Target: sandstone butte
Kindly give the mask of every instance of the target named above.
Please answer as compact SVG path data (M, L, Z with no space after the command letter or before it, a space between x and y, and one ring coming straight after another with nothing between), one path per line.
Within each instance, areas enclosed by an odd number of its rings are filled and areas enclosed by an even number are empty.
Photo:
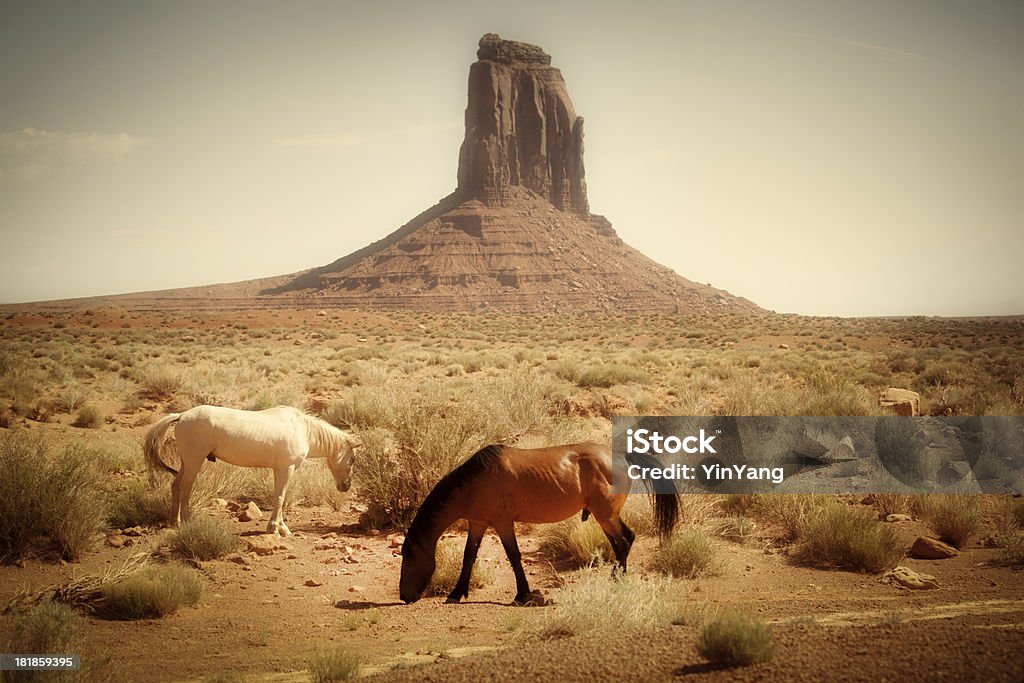
M456 190L386 237L322 267L288 275L244 282L99 298L129 306L132 298L162 305L237 307L283 304L314 307L397 308L443 311L497 311L511 313L580 312L679 313L755 313L763 310L747 300L684 278L624 243L606 218L590 212L585 176L583 118L576 114L561 73L541 48L487 34L480 39L476 62L470 66L464 140L460 149ZM682 248L683 237L667 248Z

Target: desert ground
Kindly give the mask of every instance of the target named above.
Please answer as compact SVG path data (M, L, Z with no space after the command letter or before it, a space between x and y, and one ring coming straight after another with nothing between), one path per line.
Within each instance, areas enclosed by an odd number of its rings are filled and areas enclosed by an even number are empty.
M407 606L398 599L401 540L418 503L443 474L488 442L532 446L609 438L614 415L883 415L877 395L888 386L920 392L923 413L938 415L1020 415L1024 410L1024 319L839 319L758 314L714 316L508 315L350 311L286 308L197 310L138 306L50 309L14 306L0 313L0 505L0 646L18 647L82 654L81 680L181 681L430 680L974 680L1024 680L1024 501L1008 496L915 496L898 491L883 495L811 496L687 496L672 544L655 537L646 496L629 501L625 517L638 533L626 578L614 578L594 521L519 527L528 580L551 604L539 607L512 607L515 580L496 536L484 538L475 585L463 604L444 604L445 581L460 561L465 530L453 526L442 541L437 594ZM340 494L321 460L303 465L290 492L288 523L295 535L281 539L264 534L271 496L270 473L208 462L192 495L197 518L205 521L212 558L165 524L170 476L147 477L141 450L143 435L160 416L205 403L252 409L290 404L360 434L351 491ZM697 645L708 624L737 611L768 633L774 649L746 667L710 660ZM184 599L143 618L115 600L114 584L159 569L192 588ZM960 550L948 559L919 559L907 550L921 536L945 539ZM885 574L897 565L934 577L934 588L912 591ZM262 510L262 520L238 521L250 501ZM1021 477L993 462L981 467L996 477ZM40 616L53 597L73 610Z

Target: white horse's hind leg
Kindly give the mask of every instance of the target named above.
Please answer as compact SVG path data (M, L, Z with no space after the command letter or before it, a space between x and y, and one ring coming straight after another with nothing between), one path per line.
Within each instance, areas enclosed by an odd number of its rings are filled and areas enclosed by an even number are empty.
M202 466L203 460L197 465L183 461L178 477L174 483L179 485L178 524L189 521L191 514L190 497L197 476Z
M180 470L175 475L171 486L172 498L171 509L169 519L170 524L174 527L180 526L181 522L181 511L180 507L181 499L181 484L182 474Z
M291 531L284 522L284 505L289 483L295 468L294 464L289 466L274 469L275 491L275 507L267 528L267 532L286 536L291 535Z

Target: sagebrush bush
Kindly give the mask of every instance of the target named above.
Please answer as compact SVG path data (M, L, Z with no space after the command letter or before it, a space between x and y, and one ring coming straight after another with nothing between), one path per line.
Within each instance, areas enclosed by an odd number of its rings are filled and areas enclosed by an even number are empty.
M589 367L581 371L575 381L579 387L588 387L607 388L620 384L635 383L644 384L650 382L650 375L641 368L620 364L607 364Z
M426 596L447 595L453 590L461 573L464 551L464 543L455 538L444 538L439 541L435 552L436 566L434 573L426 590ZM470 588L480 588L491 584L495 580L496 568L493 564L478 558L472 570L470 584Z
M754 521L742 516L734 516L716 523L714 530L715 534L722 538L735 543L743 544L753 537L756 531L756 525Z
M201 561L217 559L233 551L239 544L239 539L223 521L206 515L195 515L170 536L170 545L175 552L183 557Z
M0 561L18 559L44 539L48 547L54 547L63 558L74 560L93 546L103 526L104 513L103 502L99 495L100 478L92 464L79 449L70 446L60 455L51 455L46 444L41 438L22 432L13 432L0 440Z
M833 568L878 573L892 568L904 554L904 549L899 543L891 526L881 524L869 513L854 509L834 499L806 516L799 534L799 542L793 556L796 562L825 568Z
M563 562L573 568L578 568L613 561L614 554L610 544L602 529L592 517L586 522L582 522L577 516L558 523L545 526L542 533L538 551L551 562Z
M351 680L359 676L362 666L362 657L358 654L343 646L337 646L317 652L309 662L309 672L312 683L335 683Z
M91 429L97 429L104 424L106 417L102 410L95 406L90 404L84 404L78 411L76 418L74 422L74 426Z
M711 540L702 530L691 527L679 533L674 534L664 541L651 560L651 570L677 578L698 578L718 575L722 569L722 563L718 556L718 549Z
M111 527L119 529L141 526L147 527L159 525L167 520L170 504L169 492L165 489L155 490L148 488L143 481L134 480L129 482L125 489L111 495L107 502L107 522Z
M712 618L701 630L696 645L698 653L710 662L726 666L744 666L771 659L774 655L776 650L773 636L767 626L760 618L742 613L729 611Z
M520 368L503 377L483 379L459 390L461 395L472 397L469 401L456 402L441 384L428 384L415 393L410 386L393 382L370 388L352 386L346 399L334 402L327 413L329 419L350 423L364 440L354 470L356 497L368 507L367 521L374 526L406 526L437 481L479 449L488 444L511 443L529 432L543 432L557 442L565 432L564 418L553 416L559 400L556 386Z
M156 618L168 615L183 607L197 604L202 592L202 582L197 573L178 564L171 564L146 568L121 580L103 585L102 590L104 600L103 613L110 618L126 620Z
M180 369L173 366L162 364L155 364L146 367L138 373L137 380L140 386L139 392L143 397L158 400L164 400L172 398L184 387L186 380L185 373Z
M922 518L941 540L957 548L963 548L969 540L978 530L981 524L980 506L978 496L972 495L943 494L922 496L920 503Z

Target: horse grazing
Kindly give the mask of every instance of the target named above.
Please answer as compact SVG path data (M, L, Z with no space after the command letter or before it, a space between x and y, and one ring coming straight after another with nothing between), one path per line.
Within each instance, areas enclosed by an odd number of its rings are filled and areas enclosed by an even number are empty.
M592 514L611 543L619 570L624 571L635 534L619 517L629 492L617 493L612 492L613 461L609 447L595 443L581 443L529 450L496 445L483 448L440 480L423 502L407 532L402 551L400 598L408 604L421 597L435 570L435 551L440 535L458 519L468 520L468 534L460 577L446 602L455 603L468 596L470 577L480 544L487 528L495 528L515 573L517 592L513 603L521 605L537 602L537 596L531 593L522 564L514 527L515 522L548 523L561 521L581 511ZM671 533L678 516L679 504L677 491L671 481L662 479L658 490L651 492L656 524L663 537ZM653 457L629 454L626 461L658 466ZM629 481L624 470L616 473L617 481Z
M249 411L206 405L201 405L181 413L173 413L161 419L146 433L144 451L147 466L152 471L162 469L173 473L171 522L176 526L190 518L190 495L196 478L206 459L218 458L232 464L245 467L267 467L273 469L275 484L275 507L267 528L268 533L291 535L284 519L284 503L291 474L308 458L325 458L340 492L345 492L350 488L353 448L362 445L361 438L288 406L279 406L261 411ZM176 447L181 463L179 471L167 465L162 456L169 451L169 431L173 424Z

